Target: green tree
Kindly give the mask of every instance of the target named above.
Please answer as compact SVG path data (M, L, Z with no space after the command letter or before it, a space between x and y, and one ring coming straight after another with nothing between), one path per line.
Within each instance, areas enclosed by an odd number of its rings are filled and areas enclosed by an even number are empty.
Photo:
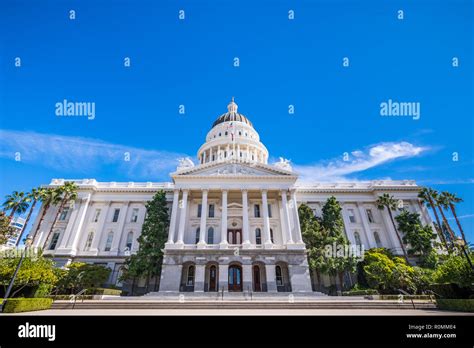
M470 287L474 282L474 273L471 268L471 267L466 258L461 257L460 255L450 254L440 264L437 268L434 274L433 278L436 283L453 283L458 285L462 287Z
M169 215L165 192L162 190L156 193L151 201L147 202L146 206L147 212L140 237L138 238L139 248L136 254L126 259L124 267L124 275L121 279L128 279L132 278L135 282L136 278L146 277L146 289L148 289L150 278L155 276L155 279L159 279L161 272L163 257L163 249L167 239L169 227Z
M10 217L6 215L4 211L0 211L0 245L1 245L7 242L8 238L14 233L14 228L10 225L11 221Z
M40 187L36 188L33 188L27 195L28 199L32 202L26 219L21 230L20 235L20 236L17 241L17 246L19 242L21 238L21 237L26 229L32 214L38 201L40 200L44 192L44 189Z
M12 298L25 287L36 287L42 284L54 285L58 280L53 261L40 255L37 257L33 257L25 256L24 260L16 277L14 285L14 290L11 295ZM20 259L20 257L15 258L5 257L0 259L0 282L4 287L6 289L13 276L15 270Z
M28 209L29 203L29 199L27 195L26 196L24 192L15 191L11 194L6 196L6 200L3 204L4 209L8 211L10 209L10 213L9 217L12 219L16 213L21 214L23 214Z
M40 200L42 204L41 214L39 222L34 232L32 237L34 241L40 229L46 215L50 207L58 204L61 200L60 191L56 189L50 188L46 188L40 192Z
M102 265L97 265L78 262L73 262L66 267L66 272L63 273L57 285L58 292L65 293L76 293L83 289L88 289L102 286L107 280L111 272L110 268L108 268Z
M52 223L48 234L45 240L46 244L53 232L53 231L58 218L63 210L66 204L68 203L72 204L77 198L77 194L78 186L73 182L66 181L63 185L57 188L57 195L61 198L59 207Z
M462 227L456 212L455 205L455 204L463 202L463 200L455 195L455 194L445 191L441 193L443 200L450 209L454 218L455 218L456 223L464 241L464 245L468 245L468 243Z
M437 211L436 201L437 193L436 191L432 189L427 187L423 187L420 191L418 195L422 204L426 204L427 207L432 209L434 215L436 220L435 228L437 232L439 237L446 249L446 250L450 251L449 247L442 229L442 225Z
M386 208L389 214L390 219L391 221L397 237L401 246L405 259L408 264L408 257L406 249L404 245L401 237L394 220L392 211L397 209L397 203L395 199L391 196L386 193L380 196L379 196L376 203L379 210L383 210Z

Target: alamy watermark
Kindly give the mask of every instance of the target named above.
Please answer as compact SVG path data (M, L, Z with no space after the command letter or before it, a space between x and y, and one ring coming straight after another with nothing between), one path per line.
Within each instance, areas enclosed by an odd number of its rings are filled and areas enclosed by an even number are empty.
M387 99L389 100L384 102L380 103L380 115L385 117L389 116L400 117L412 117L414 121L420 119L421 115L421 106L420 102L400 102L394 101L391 99Z
M361 261L365 258L364 257L365 249L363 245L358 245L338 244L334 242L334 243L326 245L324 251L326 258L355 258Z
M55 105L55 112L56 116L61 117L73 117L80 116L87 117L89 121L95 119L95 102L72 102L65 99L61 102L57 102Z

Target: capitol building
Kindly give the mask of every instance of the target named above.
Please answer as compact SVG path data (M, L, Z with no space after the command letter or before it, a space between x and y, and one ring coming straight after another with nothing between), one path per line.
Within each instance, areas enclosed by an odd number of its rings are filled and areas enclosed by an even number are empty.
M206 136L204 144L197 150L197 160L182 159L175 172L171 173L172 182L99 182L93 179L70 180L66 179L53 179L48 187L56 187L73 180L78 186L78 198L74 205L64 209L54 227L49 241L44 240L53 222L57 207L49 209L34 242L34 246L40 246L59 266L75 261L101 264L113 269L108 283L120 286L121 269L127 256L139 249L138 241L146 211L145 204L159 190L165 190L170 210L170 225L168 239L165 246L161 278L155 291L172 293L187 292L243 291L301 293L311 292L313 287L308 264L298 216L298 205L305 202L317 216L321 216L321 208L329 197L335 196L341 204L346 234L350 243L366 248L383 247L390 249L396 254L403 253L387 211L378 209L376 203L378 196L389 192L410 211L419 213L424 224L431 223L427 210L419 204L417 196L419 188L413 181L378 181L346 183L301 183L288 160L281 159L276 164L268 164L269 152L251 121L239 111L233 99L227 106L227 111L215 120ZM32 227L34 231L39 223L39 217ZM328 285L328 279L322 279Z

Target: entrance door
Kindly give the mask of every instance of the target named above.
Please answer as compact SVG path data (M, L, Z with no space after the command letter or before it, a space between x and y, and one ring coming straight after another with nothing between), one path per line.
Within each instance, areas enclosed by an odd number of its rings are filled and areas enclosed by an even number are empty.
M209 290L210 292L217 291L217 271L216 266L211 266L209 270Z
M255 265L254 267L253 265L253 277L254 291L257 292L261 292L261 285L260 274L260 270L259 266Z
M231 244L241 244L242 242L241 235L242 237L242 230L240 229L229 229L228 232L228 243Z
M228 290L231 291L242 291L242 271L241 267L236 265L233 265L229 267L228 274Z

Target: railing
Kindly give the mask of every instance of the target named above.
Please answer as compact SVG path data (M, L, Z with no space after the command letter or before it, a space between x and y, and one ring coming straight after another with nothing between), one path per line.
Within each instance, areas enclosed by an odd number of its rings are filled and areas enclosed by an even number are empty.
M402 295L402 296L404 295L409 296L411 295L407 292L401 289L397 289ZM410 298L413 308L414 309L416 309L413 299L414 298ZM403 298L402 299L403 301Z
M87 290L88 289L82 289L81 291L74 295L71 295L71 297L70 301L73 302L72 309L74 309L76 303L77 297L82 296L82 303L84 300L84 295Z

